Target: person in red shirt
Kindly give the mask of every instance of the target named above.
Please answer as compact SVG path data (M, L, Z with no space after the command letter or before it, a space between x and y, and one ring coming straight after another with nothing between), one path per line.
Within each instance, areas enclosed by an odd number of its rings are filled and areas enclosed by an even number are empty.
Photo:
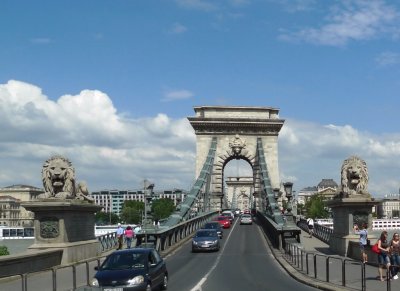
M127 226L127 228L126 228L124 233L126 240L128 250L130 247L131 249L131 244L134 237L134 232L131 226Z

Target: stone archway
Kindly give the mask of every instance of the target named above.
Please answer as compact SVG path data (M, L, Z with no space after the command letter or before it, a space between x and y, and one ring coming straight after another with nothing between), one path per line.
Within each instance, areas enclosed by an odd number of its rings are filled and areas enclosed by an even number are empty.
M254 197L254 204L260 211L266 200L262 199L260 188L260 172L257 153L257 139L261 138L270 180L272 188L279 188L280 183L279 179L278 158L278 136L285 120L279 119L279 109L267 107L219 106L199 106L201 107L194 107L196 117L187 117L195 131L196 137L196 178L198 177L203 166L206 160L213 136L217 138L217 145L211 177L210 186L210 201L211 209L217 209L223 206L222 204L224 193L223 171L226 164L233 159L244 159L249 163L253 171L254 193L248 193Z

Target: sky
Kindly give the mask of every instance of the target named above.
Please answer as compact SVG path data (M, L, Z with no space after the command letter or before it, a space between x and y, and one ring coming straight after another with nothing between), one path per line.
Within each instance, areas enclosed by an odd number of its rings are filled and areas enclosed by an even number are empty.
M20 183L42 188L41 171L44 161L56 154L66 156L74 165L77 181L86 180L90 191L109 189L140 189L144 179L155 182L155 190L178 188L189 190L195 179L196 142L194 132L186 117L194 116L193 106L257 106L279 108L279 117L285 122L279 136L279 169L281 182L292 181L296 191L316 185L323 179L333 179L340 185L340 170L343 160L355 154L366 161L369 173L368 189L375 198L400 191L400 132L399 128L400 86L400 1L323 0L145 0L27 1L1 0L0 8L0 188ZM251 170L245 163L232 161L226 167L226 175L248 175Z

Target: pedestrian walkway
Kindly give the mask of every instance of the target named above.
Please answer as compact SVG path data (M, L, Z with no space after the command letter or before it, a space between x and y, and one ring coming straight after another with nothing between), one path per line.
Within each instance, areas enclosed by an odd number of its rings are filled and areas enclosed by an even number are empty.
M307 261L309 262L309 272L307 276L313 279L312 285L320 287L323 286L325 290L343 290L342 281L342 262L345 261L345 277L346 287L357 290L362 290L361 269L361 262L356 262L349 258L336 255L329 249L329 245L314 237L310 238L308 233L302 230L300 239L301 243L296 245L310 255L303 256L303 264ZM379 276L377 265L366 264L365 272L366 282L365 290L382 291L380 290L400 290L400 279L396 280L390 280L390 289L387 281L381 282ZM328 279L329 283L324 286L323 282L327 282L327 276L326 271L329 267L329 272ZM316 269L317 274L315 277L314 268ZM339 288L334 288L331 283ZM301 273L307 273L302 271L297 271ZM314 266L314 259L315 260L315 268ZM299 266L299 262L294 262L297 263Z

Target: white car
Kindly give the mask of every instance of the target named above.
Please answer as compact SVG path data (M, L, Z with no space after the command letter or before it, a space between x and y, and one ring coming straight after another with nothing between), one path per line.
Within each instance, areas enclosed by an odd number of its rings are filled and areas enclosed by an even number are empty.
M229 210L224 210L226 211L222 211L221 215L224 216L226 216L230 217L231 224L233 221L235 216L234 216L233 212Z
M252 224L253 220L252 222L252 216L249 214L243 214L240 219L240 224Z

